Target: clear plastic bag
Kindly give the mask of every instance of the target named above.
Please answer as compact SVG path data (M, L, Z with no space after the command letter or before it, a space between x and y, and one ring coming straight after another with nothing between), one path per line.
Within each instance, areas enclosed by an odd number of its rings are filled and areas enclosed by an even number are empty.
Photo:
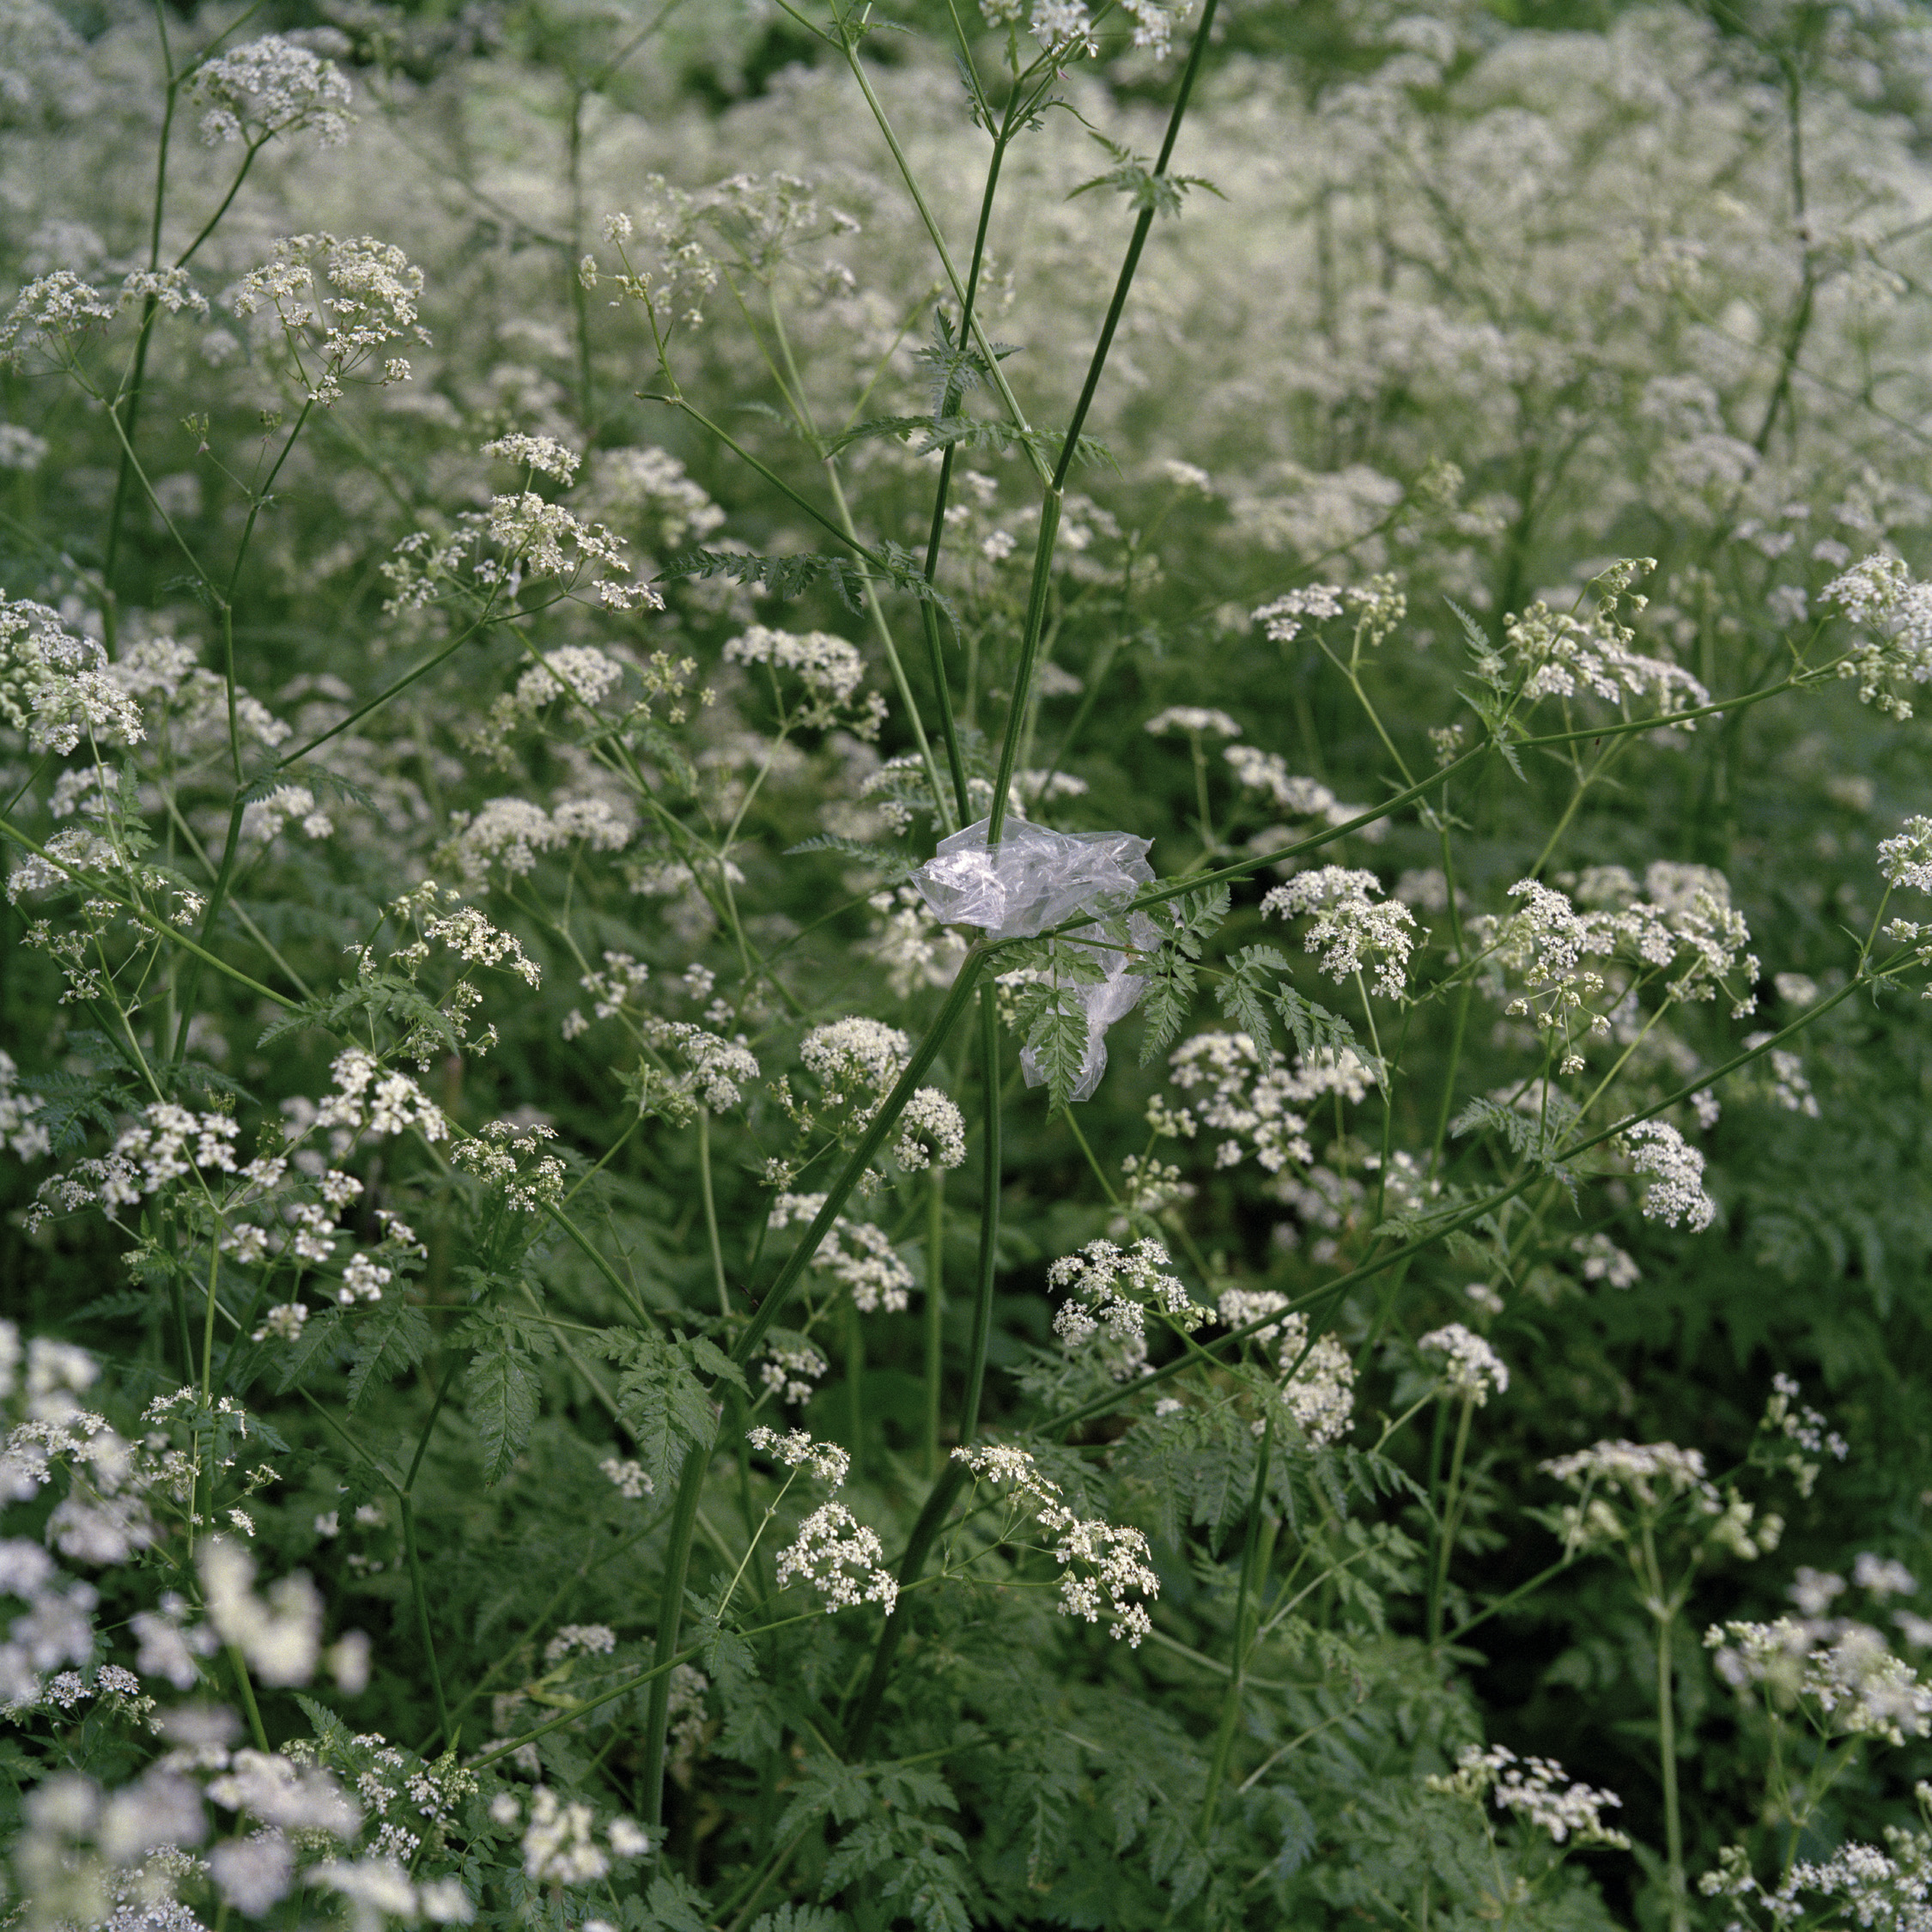
M1103 898L1128 894L1155 878L1145 857L1151 841L1121 831L1062 833L1021 821L1009 821L995 849L987 848L987 820L981 820L941 841L934 858L913 875L913 882L942 923L976 926L994 939L1030 937L1094 907ZM1138 1004L1147 982L1128 971L1128 959L1117 947L1072 941L1104 969L1103 981L1066 989L1087 1013L1088 1030L1081 1072L1070 1097L1076 1101L1091 1098L1106 1067L1105 1031ZM1151 949L1158 932L1145 913L1130 914L1127 929L1136 948ZM1031 1048L1023 1048L1020 1063L1028 1086L1045 1080Z

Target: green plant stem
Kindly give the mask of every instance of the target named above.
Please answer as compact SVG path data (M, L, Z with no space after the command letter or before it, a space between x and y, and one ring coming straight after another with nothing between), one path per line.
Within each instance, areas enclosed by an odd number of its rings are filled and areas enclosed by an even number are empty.
M822 1207L758 1304L732 1351L732 1360L739 1369L752 1358L852 1193L932 1064L975 988L987 953L982 945L970 948L944 1005L832 1184ZM659 1613L655 1668L665 1669L676 1651L698 1502L712 1448L708 1442L690 1449L679 1472ZM661 1826L665 1742L668 1717L668 1676L655 1677L646 1714L643 1777L647 1825Z
M440 1736L447 1743L454 1742L430 1620L417 1540L412 1498L406 1490L398 1496L406 1557L410 1565L416 1614L428 1664Z
M1426 1611L1426 1625L1430 1643L1435 1644L1440 1638L1443 1598L1460 1513L1459 1488L1475 1400L1472 1395L1464 1394L1438 1518L1437 1548L1431 1566Z
M848 31L842 31L836 42L889 149L964 317L970 314L969 284L963 283L952 261L943 234L860 59L857 38ZM1048 482L1048 470L1033 441L1025 414L1009 383L990 340L976 318L971 321L971 333L986 367L989 380L1021 435L1023 447L1042 483ZM785 0L778 0L781 9L812 31L818 32Z
M218 1232L210 1237L202 1355L201 1394L204 1404L210 1400L212 1354L219 1270L220 1250Z
M1252 1628L1258 1614L1256 1594L1264 1564L1263 1534L1274 1417L1271 1407L1263 1433L1256 1466L1234 1613L1230 1674L1225 1692L1195 1836L1205 1844L1212 1833L1223 1785L1226 1779L1240 1718Z
M848 1299L844 1310L848 1425L854 1475L863 1475L866 1433L863 1384L865 1370L865 1343L861 1317L855 1303Z
M923 1467L929 1480L936 1475L939 1466L939 1429L942 1394L945 1293L944 1290L945 1171L935 1167L930 1176L926 1249L927 1292L924 1313L924 1351L925 1409Z
M992 1321L1003 1181L997 989L989 979L980 987L980 1042L981 1078L981 1208L972 1329L959 1425L961 1446L969 1444L977 1434Z
M721 1315L728 1319L732 1313L714 1198L709 1139L710 1109L701 1106L698 1110L698 1142L702 1197L715 1288Z
M1658 1702L1660 1768L1665 1817L1669 1919L1671 1932L1687 1932L1688 1917L1674 1733L1674 1698L1671 1653L1674 1619L1659 1619L1656 1630L1656 1694Z
M239 1645L231 1643L225 1647L247 1719L251 1734L258 1749L264 1753L270 1752L270 1747L246 1662Z
M969 791L958 740L936 603L930 598L921 600L922 629L960 824L964 825L971 817ZM982 269L987 236L1005 149L1010 139L1013 109L1020 96L1016 88L994 141L984 187L972 258L963 296L959 337L963 341L972 331L976 294ZM957 447L949 441L942 454L924 562L924 574L935 590ZM951 416L957 404L951 389L942 401L941 417Z
M982 1201L973 1322L959 1428L960 1448L969 1446L977 1435L992 1320L999 1224L1001 1166L997 990L989 980L981 987L981 1047L982 1129ZM934 1482L902 1554L898 1577L902 1594L916 1584L934 1541L968 1473L964 1463L950 1459ZM880 1709L891 1666L907 1625L896 1613L884 1622L866 1684L848 1728L847 1742L850 1755L861 1755Z
M726 1911L732 1915L724 1924L724 1932L740 1932L766 1892L817 1824L814 1819L777 1849L748 1886L720 1910L720 1920Z
M999 844L1023 725L1029 713L1032 683L1050 586L1051 568L1066 477L1076 455L1080 434L1098 386L1157 209L1151 201L1136 221L1079 395L1064 434L1060 453L1043 496L1025 621L996 774L987 838L988 848ZM1182 74L1153 174L1165 175L1211 35L1218 0L1206 0Z

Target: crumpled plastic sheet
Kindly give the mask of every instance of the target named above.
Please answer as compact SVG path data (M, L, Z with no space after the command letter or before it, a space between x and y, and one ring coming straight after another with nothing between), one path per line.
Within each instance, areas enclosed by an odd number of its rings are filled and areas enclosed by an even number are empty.
M976 926L995 939L1029 937L1089 909L1103 896L1128 894L1156 876L1145 857L1151 841L1121 831L1061 833L1021 820L1008 820L997 848L987 848L987 820L983 819L941 841L933 859L911 876L934 915L944 924ZM1127 958L1116 948L1098 945L1080 947L1105 969L1105 980L1066 989L1087 1012L1088 1030L1081 1071L1070 1097L1083 1102L1094 1093L1107 1065L1105 1031L1138 1004L1148 982L1127 971ZM1149 950L1158 942L1157 928L1144 911L1128 915L1128 932L1136 947ZM1027 1085L1040 1086L1046 1078L1030 1048L1022 1048L1021 1066Z

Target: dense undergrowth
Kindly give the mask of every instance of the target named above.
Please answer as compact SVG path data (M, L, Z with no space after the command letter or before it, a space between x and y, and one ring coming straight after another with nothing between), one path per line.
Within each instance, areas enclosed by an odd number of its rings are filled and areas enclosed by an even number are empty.
M765 8L42 8L0 11L0 838L5 841L0 1675L11 1923L35 1927L458 1923L793 1932L873 1928L1932 1924L1932 1648L1926 983L1932 777L1913 703L1932 666L1924 550L1932 31L1908 5L1210 7Z

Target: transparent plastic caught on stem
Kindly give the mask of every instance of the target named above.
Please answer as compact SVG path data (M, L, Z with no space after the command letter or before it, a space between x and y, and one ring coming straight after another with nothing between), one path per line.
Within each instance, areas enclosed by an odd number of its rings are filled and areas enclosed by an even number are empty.
M983 819L941 841L933 859L913 874L913 881L935 916L944 924L975 926L996 940L1030 937L1152 881L1155 874L1145 858L1151 841L1121 831L1061 833L1021 820L1009 820L997 848L987 849L987 820ZM1116 948L1095 945L1079 946L1105 969L1104 980L1066 989L1088 1014L1088 1033L1081 1071L1070 1098L1080 1102L1091 1097L1106 1067L1105 1031L1138 1004L1147 981L1132 973L1128 957ZM1149 951L1158 942L1156 927L1145 913L1128 916L1128 932L1136 948ZM1020 1054L1026 1084L1041 1085L1046 1078L1030 1047Z

